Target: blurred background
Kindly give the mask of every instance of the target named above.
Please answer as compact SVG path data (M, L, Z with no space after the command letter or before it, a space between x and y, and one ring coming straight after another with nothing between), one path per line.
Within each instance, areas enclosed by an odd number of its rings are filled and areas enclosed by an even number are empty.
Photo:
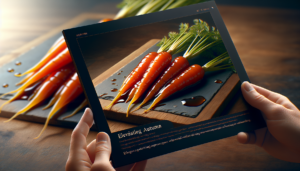
M109 13L114 14L118 12L116 5L122 1L120 0L83 0L85 1L77 0L26 0L0 0L0 56L2 56L21 46L25 43L34 39L52 29L66 22L76 16L84 12L99 13ZM266 8L270 8L292 10L300 10L300 1L296 0L242 0L216 0L217 5L223 5Z

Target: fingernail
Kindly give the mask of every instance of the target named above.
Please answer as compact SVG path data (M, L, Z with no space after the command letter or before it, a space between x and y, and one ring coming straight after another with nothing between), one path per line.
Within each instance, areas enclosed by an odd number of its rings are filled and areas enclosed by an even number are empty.
M97 142L104 141L108 141L108 135L105 133L103 132L101 132L97 134L96 142L97 140Z
M247 81L244 81L243 85L242 86L243 89L249 92L250 91L254 90L253 86Z

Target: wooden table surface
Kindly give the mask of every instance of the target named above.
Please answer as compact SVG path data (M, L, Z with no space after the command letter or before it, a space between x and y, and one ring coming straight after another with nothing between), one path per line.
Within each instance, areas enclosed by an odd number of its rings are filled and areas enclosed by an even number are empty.
M219 6L220 11L252 82L285 95L300 108L300 21L300 11L246 7ZM72 129L49 126L43 137L37 140L32 139L42 130L43 124L14 120L9 123L2 123L6 118L0 118L0 170L63 170L68 154L69 141ZM300 164L291 163L276 159L254 145L240 145L234 136L151 159L148 162L146 170L270 170L299 170ZM11 53L16 49L34 39L69 20L82 12L93 12L114 13L118 11L114 8L116 1L102 1L93 5L91 1L86 1L87 4L83 5L78 2L71 5L62 1L60 6L56 6L52 1L45 1L46 5L34 4L35 0L19 1L16 5L6 1L2 3L0 7L1 12L0 39L0 56ZM91 132L88 136L88 142L95 138L97 132Z

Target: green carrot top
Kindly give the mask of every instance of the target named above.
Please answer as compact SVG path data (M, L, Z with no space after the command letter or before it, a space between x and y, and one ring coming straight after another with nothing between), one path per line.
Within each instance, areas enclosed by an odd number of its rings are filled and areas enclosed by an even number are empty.
M124 0L116 7L121 8L121 9L115 18L116 19L124 18L133 16L137 15L141 15L154 12L167 10L170 9L181 7L198 3L204 2L210 0Z
M236 72L230 57L228 54L228 52L226 52L222 54L208 62L204 65L201 67L206 71L217 71L221 70L230 69L235 72Z
M200 19L195 19L194 22L195 24L190 28L190 32L195 35L195 37L193 41L188 48L184 54L183 57L187 58L187 59L196 57L197 56L209 48L210 48L219 44L222 43L222 40L218 30L217 30L213 27L210 28L208 24L202 20Z

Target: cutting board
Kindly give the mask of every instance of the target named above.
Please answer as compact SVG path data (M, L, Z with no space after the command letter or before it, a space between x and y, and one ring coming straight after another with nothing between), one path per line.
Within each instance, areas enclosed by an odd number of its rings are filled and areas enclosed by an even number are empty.
M126 108L118 104L113 106L110 110L105 110L106 116L107 118L119 121L127 122L137 124L144 124L162 120L167 120L171 121L175 125L186 125L210 119L215 116L219 115L234 95L238 89L239 85L239 78L237 74L233 73L234 74L230 74L229 78L223 82L221 87L214 94L209 101L197 116L193 118L172 113L164 112L155 110L151 111L146 114L143 113L144 109L141 109L130 113L129 117L126 117ZM111 79L112 75L120 73L120 69L124 68L128 64L134 61L135 59L155 45L159 40L153 39L148 42L136 50L119 62L101 74L92 81L95 86L97 91L97 86L106 81ZM103 107L107 106L112 100L101 99L100 97L100 102Z

